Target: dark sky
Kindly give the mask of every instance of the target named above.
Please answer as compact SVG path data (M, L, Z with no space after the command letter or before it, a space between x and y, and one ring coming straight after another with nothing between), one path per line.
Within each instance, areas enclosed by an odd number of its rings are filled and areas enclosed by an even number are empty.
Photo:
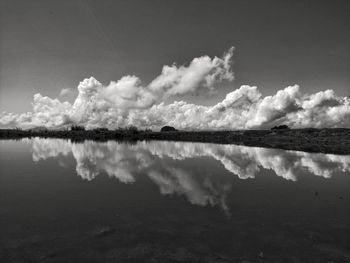
M264 95L269 95L288 85L299 84L304 92L309 93L330 88L335 90L339 96L350 95L350 1L332 0L327 1L317 0L308 1L292 0L196 1L175 1L57 0L0 0L0 111L21 112L30 110L33 94L38 93L56 98L62 88L75 88L82 79L93 76L103 83L108 84L110 80L117 80L124 75L131 74L137 75L146 83L158 75L163 65L172 63L183 64L200 55L220 56L231 46L235 46L234 63L235 80L233 84L223 83L217 96L213 98L189 96L187 100L205 104L221 100L226 93L243 84L257 85Z

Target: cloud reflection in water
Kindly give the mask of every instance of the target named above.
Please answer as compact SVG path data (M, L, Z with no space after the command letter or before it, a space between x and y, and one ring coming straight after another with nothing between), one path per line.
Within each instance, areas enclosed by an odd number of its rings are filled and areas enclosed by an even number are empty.
M209 204L213 206L217 205L227 211L225 200L231 188L232 183L231 176L218 176L202 167L195 164L185 167L178 165L187 159L202 158L212 158L220 162L228 172L237 176L241 179L254 178L263 169L271 170L278 176L290 181L297 181L299 175L303 173L329 178L336 173L350 173L350 156L343 156L330 154L310 153L277 149L263 148L232 145L224 145L200 143L155 141L147 142L139 142L134 144L120 143L114 141L102 142L86 141L82 143L73 143L67 140L55 139L42 139L36 138L32 140L33 158L35 162L49 158L72 155L76 161L76 171L78 175L87 180L92 180L103 171L109 176L117 178L122 183L134 183L140 174L145 174L158 186L161 193L165 195L174 194L184 195L190 203L204 206ZM199 173L198 168L202 168Z

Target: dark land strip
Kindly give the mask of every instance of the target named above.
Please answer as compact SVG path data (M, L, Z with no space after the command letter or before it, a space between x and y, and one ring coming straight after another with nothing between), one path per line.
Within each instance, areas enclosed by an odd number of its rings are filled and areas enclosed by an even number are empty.
M188 142L202 142L222 144L233 144L260 147L285 149L286 150L294 150L318 153L329 153L346 155L350 153L350 129L344 128L320 129L309 128L303 129L260 130L215 131L170 131L166 132L140 131L136 129L125 129L111 130L101 128L90 130L32 130L8 129L0 129L0 139L16 139L37 137L46 138L62 138L69 139L74 142L78 142L86 140L104 141L111 140L135 142L141 140L185 141Z

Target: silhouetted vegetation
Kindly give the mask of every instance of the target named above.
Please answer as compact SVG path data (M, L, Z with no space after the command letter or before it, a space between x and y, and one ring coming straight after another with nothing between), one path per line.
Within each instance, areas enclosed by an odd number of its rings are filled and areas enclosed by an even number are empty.
M71 130L74 131L85 131L85 127L83 126L77 126L73 125L75 126L71 126Z
M132 134L137 134L141 132L141 131L138 130L136 126L131 125L131 126L126 127L125 132Z
M171 126L163 126L160 131L163 132L171 132L176 131L178 130Z
M350 154L350 129L343 128L325 129L305 128L307 129L296 129L282 128L270 130L213 131L198 131L154 132L150 130L140 130L133 126L112 130L104 128L98 128L91 130L87 130L79 128L73 128L65 130L49 130L40 128L28 130L14 129L4 129L0 130L0 139L16 139L36 137L49 138L67 138L75 142L86 140L95 140L99 141L116 140L121 140L130 142L140 140L159 140L182 141L205 142L228 144L241 144L249 146L268 147L313 152L317 152L341 154Z

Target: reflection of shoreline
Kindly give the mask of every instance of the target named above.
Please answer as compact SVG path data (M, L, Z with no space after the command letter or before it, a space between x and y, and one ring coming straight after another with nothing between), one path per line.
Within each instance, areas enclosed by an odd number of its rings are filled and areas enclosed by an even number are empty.
M131 145L113 141L103 142L86 141L77 144L69 141L58 139L44 139L34 138L33 143L33 161L72 154L77 163L76 171L83 179L92 180L101 172L105 172L111 177L115 177L124 183L132 183L137 180L137 175L141 173L146 174L153 182L157 184L162 194L171 194L175 193L185 195L191 203L201 205L219 205L225 207L225 197L231 186L232 182L231 177L205 173L198 175L189 169L183 169L176 163L191 158L210 157L220 162L226 170L242 179L253 178L258 174L261 169L268 169L273 171L276 175L288 180L296 181L300 173L306 173L327 178L338 172L350 173L350 156L326 154L316 154L267 148L261 148L232 145L225 145L198 143L170 142L155 141L147 142L141 142Z
M0 139L10 139L31 138L38 137L43 138L70 139L74 141L94 140L101 142L105 142L108 140L117 140L125 142L148 140L194 142L226 144L240 144L248 146L271 148L319 153L350 154L350 129L346 128L326 128L322 129L310 128L304 129L261 130L223 131L188 131L166 132L159 132L120 130L94 129L96 130L27 130L5 129L0 129Z

